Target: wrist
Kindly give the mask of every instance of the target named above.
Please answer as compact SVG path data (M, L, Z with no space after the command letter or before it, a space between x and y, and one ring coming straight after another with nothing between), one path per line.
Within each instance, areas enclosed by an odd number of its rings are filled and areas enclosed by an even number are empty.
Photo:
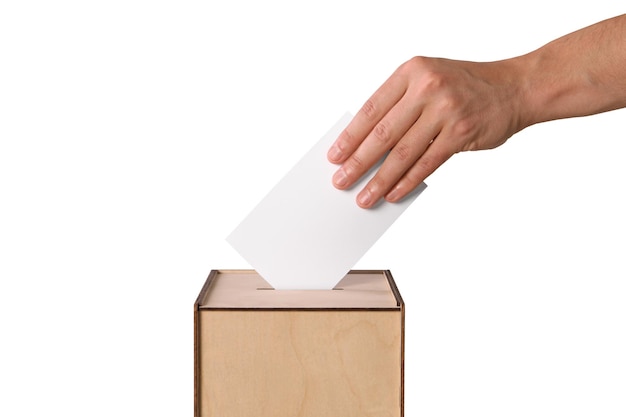
M512 110L515 117L514 126L516 133L534 124L542 122L545 115L544 110L544 101L538 92L542 91L542 88L537 88L538 81L535 76L537 66L536 57L531 54L527 54L504 61L507 65L506 71L509 76L508 82L511 87L512 93Z

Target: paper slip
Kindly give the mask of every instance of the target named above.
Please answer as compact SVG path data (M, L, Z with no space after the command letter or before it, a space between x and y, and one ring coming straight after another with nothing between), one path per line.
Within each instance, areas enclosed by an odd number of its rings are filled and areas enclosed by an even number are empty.
M332 185L331 178L338 167L327 160L327 150L353 117L346 113L321 139L283 178L253 210L229 236L227 240L254 269L276 289L332 289L427 186L423 183L399 203L380 202L374 208L362 209L356 203L356 195L373 176L378 166L374 168L349 190L338 190Z

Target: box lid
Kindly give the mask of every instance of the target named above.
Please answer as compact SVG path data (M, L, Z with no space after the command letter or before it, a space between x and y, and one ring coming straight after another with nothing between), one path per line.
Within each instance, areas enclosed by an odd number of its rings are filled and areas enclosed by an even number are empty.
M275 290L256 272L252 270L212 270L196 302L196 309L359 309L365 309L400 310L404 305L389 271L385 270L352 270L331 290Z

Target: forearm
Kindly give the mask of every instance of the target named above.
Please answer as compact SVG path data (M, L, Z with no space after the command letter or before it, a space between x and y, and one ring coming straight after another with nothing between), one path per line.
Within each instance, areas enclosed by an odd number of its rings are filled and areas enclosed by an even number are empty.
M519 70L522 114L521 118L522 128L537 123L557 119L589 115L624 107L626 106L626 14L598 23L557 39L529 54L510 60Z

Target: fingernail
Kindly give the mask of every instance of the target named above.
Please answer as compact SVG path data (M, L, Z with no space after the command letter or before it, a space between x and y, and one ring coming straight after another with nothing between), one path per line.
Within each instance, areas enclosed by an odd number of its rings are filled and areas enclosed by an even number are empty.
M343 169L339 169L334 175L333 178L333 182L336 186L341 187L346 186L348 181L348 180L347 176Z
M385 199L388 201L393 202L397 201L400 197L400 190L397 188L393 188L385 197Z
M329 151L328 153L328 157L330 161L338 161L341 159L342 155L341 149L337 146L333 145Z
M372 197L372 196L369 190L365 189L359 194L357 198L357 202L362 206L367 207L371 203Z

